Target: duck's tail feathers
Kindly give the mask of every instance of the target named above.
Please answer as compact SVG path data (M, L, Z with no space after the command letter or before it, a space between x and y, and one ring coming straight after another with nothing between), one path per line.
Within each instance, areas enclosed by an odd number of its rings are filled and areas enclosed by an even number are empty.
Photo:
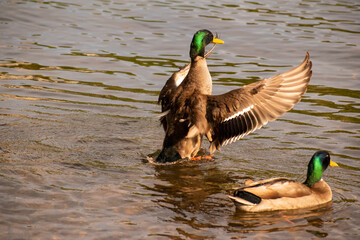
M245 205L255 205L260 203L261 202L261 198L258 196L252 193L246 191L240 190L235 190L233 196L227 196L230 198L240 204Z

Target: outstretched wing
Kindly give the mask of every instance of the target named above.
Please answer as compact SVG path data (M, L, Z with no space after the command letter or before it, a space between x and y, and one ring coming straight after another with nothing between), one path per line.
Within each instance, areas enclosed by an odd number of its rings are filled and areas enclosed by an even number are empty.
M180 85L187 75L189 71L191 64L191 62L172 74L170 78L169 78L160 92L159 96L158 101L161 105L161 112L164 113L168 111L170 107L170 99L172 99L172 97L176 88ZM166 131L167 126L166 119L164 116L160 116L160 121L163 126L165 131ZM206 53L205 58L209 57L216 45L215 43L212 48Z
M287 72L280 74L268 79L264 79L231 91L221 95L209 95L207 101L207 110L206 117L212 128L210 152L213 152L221 146L227 145L260 128L268 122L274 120L288 111L293 108L294 105L299 102L306 90L312 74L311 68L312 64L309 59L309 55L307 52L304 61L297 67Z

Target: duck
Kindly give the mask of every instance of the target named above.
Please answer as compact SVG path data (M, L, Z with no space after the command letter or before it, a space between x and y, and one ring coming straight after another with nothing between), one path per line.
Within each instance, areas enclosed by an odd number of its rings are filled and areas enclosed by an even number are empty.
M301 96L305 93L312 74L312 65L308 51L301 65L286 72L267 79L263 79L219 95L212 95L212 80L206 61L205 47L211 43L215 44L221 44L225 42L206 29L201 29L194 34L190 45L190 64L176 72L169 78L160 92L158 101L161 105L160 121L165 133L161 152L154 161L158 163L172 163L182 159L198 159L196 156L200 149L204 135L210 143L209 151L210 155L222 147L238 140L258 129L269 122L275 120L291 109L300 101Z
M319 207L332 201L332 191L330 187L321 177L328 166L335 167L339 165L330 159L330 154L326 151L316 151L313 155L308 165L306 182L301 183L288 178L281 177L258 181L247 180L244 187L235 190L233 194L228 196L235 204L238 210L246 212L262 212L267 211L290 210Z

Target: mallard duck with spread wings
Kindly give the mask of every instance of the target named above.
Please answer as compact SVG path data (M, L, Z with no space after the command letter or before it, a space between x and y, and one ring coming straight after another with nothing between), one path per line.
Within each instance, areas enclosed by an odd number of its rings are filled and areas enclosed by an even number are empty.
M201 146L204 134L210 142L210 154L221 147L236 141L250 133L260 128L268 122L274 120L288 111L299 101L306 90L312 74L311 69L312 65L308 53L300 65L284 73L249 84L221 95L212 95L212 80L207 66L205 48L210 43L220 44L225 43L216 37L209 30L199 30L194 34L190 48L191 63L171 76L161 91L159 97L162 108L161 121L165 131L165 136L162 150L155 162L163 163L172 162L181 159L195 157Z

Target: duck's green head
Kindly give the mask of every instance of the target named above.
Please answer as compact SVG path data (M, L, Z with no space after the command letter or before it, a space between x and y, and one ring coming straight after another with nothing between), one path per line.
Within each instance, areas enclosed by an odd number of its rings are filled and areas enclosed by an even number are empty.
M308 186L311 186L320 180L324 171L326 170L329 165L333 167L335 167L339 165L330 159L330 154L326 151L317 151L312 157L308 165L307 178L304 184Z
M196 32L193 37L190 48L190 55L191 59L193 59L197 56L201 56L204 57L205 52L205 48L208 44L213 43L223 44L224 42L221 40L215 37L214 36L209 30L204 29Z

